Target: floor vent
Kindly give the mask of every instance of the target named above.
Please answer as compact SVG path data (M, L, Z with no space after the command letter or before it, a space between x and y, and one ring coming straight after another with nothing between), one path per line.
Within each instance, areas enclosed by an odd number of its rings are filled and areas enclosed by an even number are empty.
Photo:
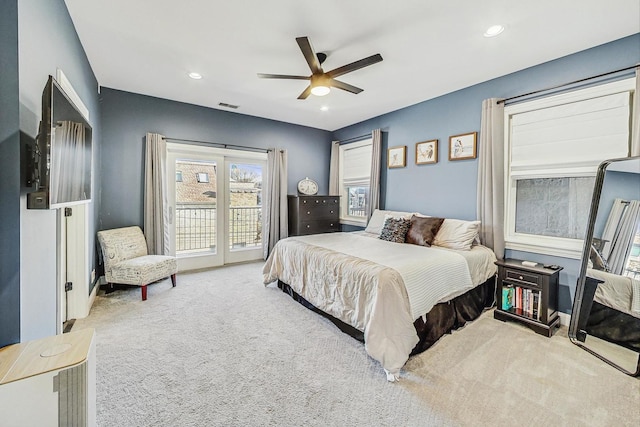
M234 105L222 102L221 101L218 105L222 107L234 109L240 108L239 107L238 105Z

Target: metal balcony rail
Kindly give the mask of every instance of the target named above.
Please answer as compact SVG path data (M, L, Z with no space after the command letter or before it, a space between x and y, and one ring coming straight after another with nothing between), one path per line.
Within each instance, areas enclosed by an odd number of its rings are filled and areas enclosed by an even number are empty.
M215 205L196 206L177 206L175 218L176 236L176 254L203 251L216 251L216 229L217 209ZM261 206L252 206L248 207L229 207L229 244L231 251L245 248L256 248L262 246L261 233L262 229L261 212Z

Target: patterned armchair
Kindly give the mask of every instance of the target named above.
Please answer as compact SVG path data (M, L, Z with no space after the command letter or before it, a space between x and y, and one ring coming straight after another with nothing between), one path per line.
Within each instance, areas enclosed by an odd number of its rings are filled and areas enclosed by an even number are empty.
M104 260L105 278L108 284L116 283L140 286L143 301L147 299L147 285L171 275L172 285L176 287L177 260L174 256L154 255L148 255L146 241L141 229L137 226L122 228L99 231L97 235L101 248Z

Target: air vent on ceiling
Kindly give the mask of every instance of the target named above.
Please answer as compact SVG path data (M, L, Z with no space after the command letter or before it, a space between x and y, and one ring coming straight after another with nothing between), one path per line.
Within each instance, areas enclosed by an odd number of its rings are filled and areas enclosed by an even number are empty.
M228 104L228 103L221 102L220 101L219 106L227 108L236 109L240 107L237 105Z

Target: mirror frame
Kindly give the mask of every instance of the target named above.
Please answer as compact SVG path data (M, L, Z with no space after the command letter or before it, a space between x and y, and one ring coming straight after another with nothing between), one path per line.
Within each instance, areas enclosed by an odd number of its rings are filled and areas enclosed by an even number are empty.
M635 372L628 371L610 360L587 347L578 338L578 329L581 307L582 309L585 290L586 274L593 236L606 170L610 164L622 161L635 160L640 160L640 156L620 158L606 160L599 165L596 176L585 237L582 254L580 269L578 275L571 316L568 334L570 340L581 348L590 353L619 370L631 376L640 376L640 352L637 365Z

